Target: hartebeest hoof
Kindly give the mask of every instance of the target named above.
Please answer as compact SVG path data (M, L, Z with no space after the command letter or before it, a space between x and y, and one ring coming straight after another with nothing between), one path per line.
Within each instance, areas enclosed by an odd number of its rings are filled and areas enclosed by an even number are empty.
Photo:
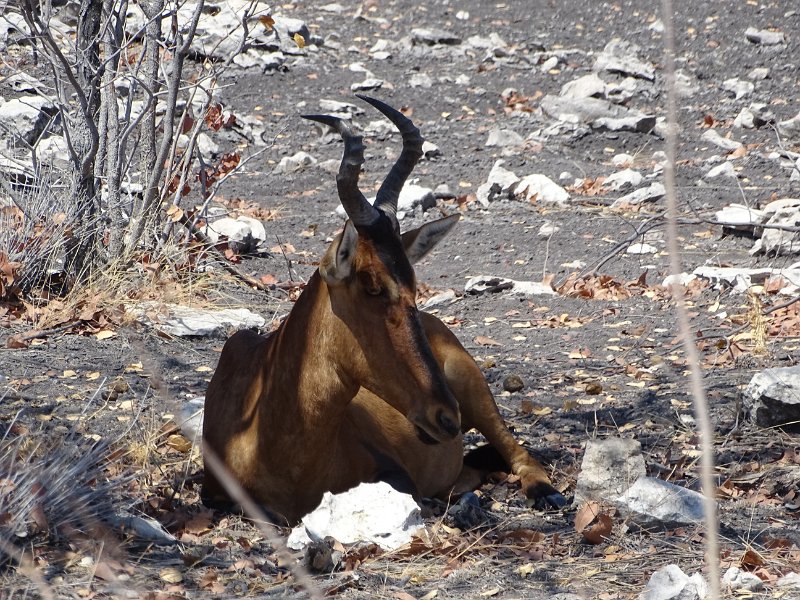
M552 509L559 510L565 506L568 502L565 497L548 483L540 482L525 488L525 494L534 507L538 509Z

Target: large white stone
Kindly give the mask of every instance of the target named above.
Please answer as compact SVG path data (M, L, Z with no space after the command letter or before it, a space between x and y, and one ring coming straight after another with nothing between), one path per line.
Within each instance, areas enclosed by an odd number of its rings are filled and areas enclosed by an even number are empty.
M522 196L529 201L547 205L552 204L563 206L568 204L570 197L566 190L546 176L542 174L532 174L524 177L517 183L513 190L514 195Z
M319 506L301 519L301 524L294 528L288 537L287 544L290 548L300 550L313 541L318 541L330 536L344 545L360 542L373 542L385 550L393 550L411 541L415 532L423 526L419 507L411 495L399 492L384 482L365 483L340 494L325 493Z

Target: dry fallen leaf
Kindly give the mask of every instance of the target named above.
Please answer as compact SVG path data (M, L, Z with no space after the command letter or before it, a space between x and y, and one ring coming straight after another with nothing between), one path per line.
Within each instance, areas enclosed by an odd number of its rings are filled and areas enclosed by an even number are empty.
M581 506L577 512L575 518L575 529L589 544L597 544L601 543L611 534L613 521L607 509L603 509L598 502L590 501Z
M192 443L186 438L182 435L178 434L173 434L168 437L166 444L170 447L182 453L186 453L190 451L192 447Z
M486 336L479 335L474 338L474 343L485 346L502 346L502 344L493 339Z
M259 21L267 31L272 31L275 22L274 18L269 15L262 15L259 19Z
M174 567L166 567L159 572L159 575L162 580L171 583L180 583L183 579L182 573L178 569Z

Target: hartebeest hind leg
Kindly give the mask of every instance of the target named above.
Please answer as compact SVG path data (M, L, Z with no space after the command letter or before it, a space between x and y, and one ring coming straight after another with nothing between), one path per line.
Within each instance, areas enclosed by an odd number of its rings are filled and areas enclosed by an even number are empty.
M523 490L527 497L540 505L548 505L558 509L566 503L566 499L553 486L545 469L524 448L519 445L503 421L491 392L479 367L455 336L438 318L422 312L422 323L435 355L444 373L449 386L459 404L463 431L474 428L480 431L514 474L520 477ZM471 484L470 477L473 470L468 466L464 466L460 483Z

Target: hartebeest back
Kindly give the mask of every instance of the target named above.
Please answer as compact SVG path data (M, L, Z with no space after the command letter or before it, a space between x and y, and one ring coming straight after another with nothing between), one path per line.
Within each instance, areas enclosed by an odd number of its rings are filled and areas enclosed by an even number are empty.
M350 219L328 250L288 316L276 331L264 337L248 330L236 333L225 345L206 397L203 436L206 449L215 452L246 491L267 509L293 524L317 505L325 491L340 492L363 482L385 480L402 490L422 496L447 495L452 489L478 484L463 465L462 431L476 426L521 481L528 497L561 507L565 500L552 486L544 469L515 440L505 425L479 368L446 326L435 317L417 310L415 273L411 265L439 242L459 218L448 216L401 235L396 215L398 194L423 152L420 131L402 113L375 99L358 96L382 112L401 132L404 149L370 205L358 187L364 148L361 140L342 119L320 115L305 116L333 127L344 139L344 152L337 178L338 195ZM208 505L228 504L230 499L214 474L206 467L202 497Z

